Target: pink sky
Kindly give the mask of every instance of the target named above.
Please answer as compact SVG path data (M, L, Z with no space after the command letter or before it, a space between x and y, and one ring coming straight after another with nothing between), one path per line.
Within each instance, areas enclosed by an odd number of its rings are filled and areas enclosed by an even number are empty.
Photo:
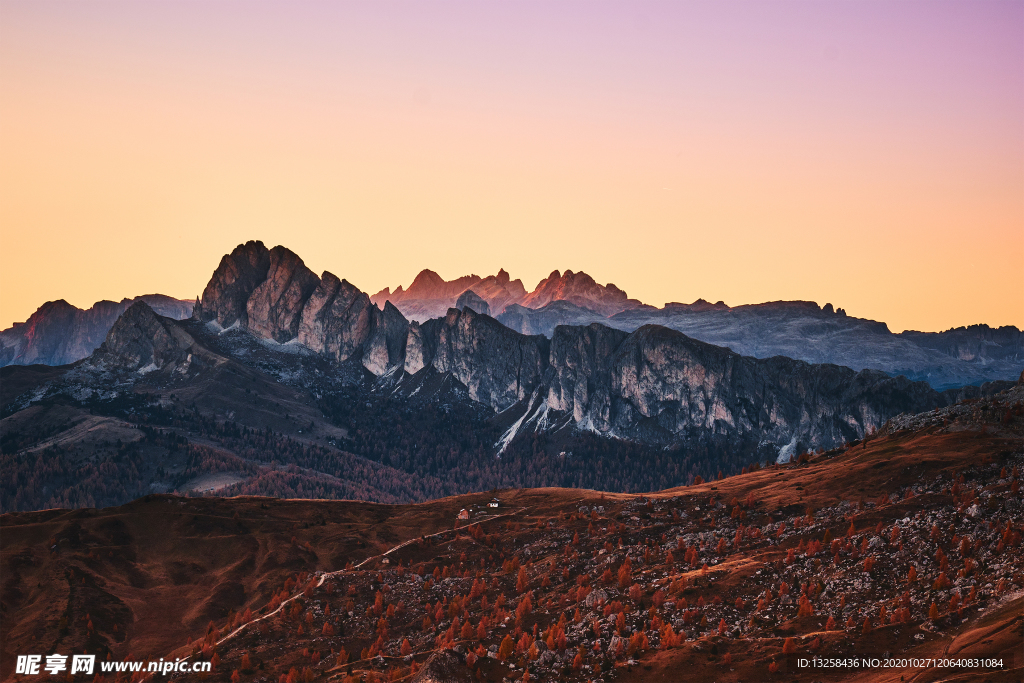
M78 306L155 291L185 298L199 294L221 255L247 238L291 247L316 271L328 269L369 292L408 283L425 266L449 278L504 268L531 287L554 268L583 270L651 304L707 298L732 304L807 298L903 328L935 330L972 323L1024 324L1024 2L953 2L534 2L496 3L7 2L0 4L0 328L25 318L45 300L64 298Z

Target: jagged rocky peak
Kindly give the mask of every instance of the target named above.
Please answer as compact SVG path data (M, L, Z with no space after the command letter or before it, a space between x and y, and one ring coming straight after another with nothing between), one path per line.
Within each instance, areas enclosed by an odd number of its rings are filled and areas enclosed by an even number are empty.
M371 310L373 316L372 331L364 346L362 359L363 365L375 375L380 376L399 366L404 365L404 360L409 322L396 307L387 301L382 311L374 306Z
M474 274L447 281L434 271L426 269L418 274L407 290L400 286L393 291L386 287L372 296L371 301L381 308L387 302L392 302L408 319L423 322L432 318L443 317L449 308L460 307L458 301L466 292L471 291L488 305L489 314L497 315L508 305L519 301L527 294L521 280L512 280L507 272L502 269L498 274L482 278Z
M462 293L455 304L455 308L462 310L468 307L474 311L486 315L490 315L490 309L488 303L475 292L471 288Z
M436 272L429 269L423 269L414 279L408 291L422 294L435 296L440 295L447 282Z
M490 315L498 315L508 306L518 304L527 294L525 287L520 279L512 280L507 272L501 269L497 275L487 277L472 286L471 290L488 304Z
M52 316L65 316L72 315L77 311L81 310L69 303L63 299L47 302L40 306L29 320Z
M490 315L499 316L508 308L518 305L532 309L541 308L554 301L567 301L607 316L627 310L647 307L639 301L630 298L614 284L599 285L586 273L567 270L564 274L557 270L541 282L533 292L528 292L520 279L513 280L507 271L500 269L497 274L482 278L476 275L468 275L448 282L432 270L422 270L407 290L400 288L393 291L386 287L370 299L380 307L386 301L391 301L409 318L420 321L442 316L449 307L460 307L457 300L469 289L488 304Z
M483 278L474 274L461 277L451 281L446 281L437 273L428 269L424 269L416 277L408 289L404 291L405 298L414 299L434 299L456 297L469 287L479 282Z
M295 253L282 246L268 250L261 242L253 241L239 246L222 259L205 290L194 317L206 321L215 321L224 328L236 325L259 337L281 343L295 341L316 352L324 354L339 362L354 358L379 376L403 364L408 322L396 307L385 301L382 310L372 303L370 297L350 283L328 272L319 277L311 271Z
M200 305L194 311L194 317L206 321L215 321L223 327L230 327L237 322L242 329L248 327L247 302L257 287L266 280L270 265L270 252L261 241L250 241L236 247L231 253L224 256L203 292Z
M260 336L281 342L294 340L337 361L356 360L373 374L401 381L404 373L415 374L428 369L459 381L471 398L500 412L527 401L533 426L545 423L538 410L572 420L576 427L607 435L671 442L699 432L785 444L830 445L861 435L898 412L931 408L946 400L927 387L877 372L859 372L834 365L813 365L780 357L761 360L702 342L673 329L642 323L654 313L667 320L695 320L702 316L772 315L781 321L807 318L816 325L826 318L833 324L847 324L836 313L811 302L785 302L732 308L699 300L689 305L658 310L642 306L613 285L599 285L587 273L554 272L520 303L507 305L500 321L492 318L494 295L509 296L517 284L503 271L483 279L473 275L448 283L432 271L422 271L408 290L394 290L411 298L374 305L367 295L329 272L318 279L296 255L280 246L268 251L259 242L242 245L222 261L201 302L203 318L245 309L245 321L239 324ZM551 332L552 338L522 334L501 324L516 319ZM419 319L402 308L416 305L421 313L452 303L439 314ZM621 330L594 323L596 319L633 327ZM455 298L417 299L422 294L451 296ZM558 325L568 316L583 325ZM689 309L677 318L669 317L681 308ZM540 309L525 308L527 303L544 304Z
M252 334L281 343L294 340L336 361L352 361L399 387L407 374L436 373L461 383L469 397L495 411L521 410L505 443L520 429L553 429L568 425L609 436L668 444L703 437L748 440L784 446L827 446L858 437L899 412L917 412L944 404L945 398L925 385L875 371L858 372L834 365L814 365L781 357L760 360L694 339L678 331L649 323L631 332L598 324L554 326L551 336L519 334L486 313L490 303L478 288L493 285L507 292L513 281L504 272L463 290L443 316L411 323L395 303L373 304L367 294L329 272L318 278L289 250L253 242L241 246L222 260L200 303L200 318L238 325ZM149 307L139 303L126 312L111 331L101 351L129 369L165 368L170 361L183 362L193 344L184 327L154 314ZM536 290L553 297L544 307L570 310L577 316L599 315L570 300L575 298L594 306L611 303L630 305L625 293L611 285L602 287L585 273L555 272ZM817 305L795 302L781 308L812 311L825 316ZM410 290L438 285L435 277L426 274Z
M163 368L167 363L178 360L180 356L194 345L194 339L171 319L157 315L149 305L141 300L131 305L114 323L97 352L99 358L116 358L119 366L124 369L135 370L151 367L155 369Z
M406 348L403 370L410 375L415 374L431 364L432 358L428 353L428 347L424 340L424 332L422 326L417 322L411 321L408 326ZM437 347L435 343L430 350Z
M602 286L586 273L567 270L562 274L556 269L519 303L526 308L540 308L556 300L564 300L607 316L645 306L640 301L628 298L627 294L612 283Z
M368 296L350 283L326 271L320 278L306 266L297 254L280 245L269 250L260 242L254 241L239 246L222 260L206 288L195 317L229 327L235 324L257 336L281 343L297 341L310 349L339 361L356 358L375 374L381 375L403 362L408 322L397 308L385 301L383 311L376 307Z

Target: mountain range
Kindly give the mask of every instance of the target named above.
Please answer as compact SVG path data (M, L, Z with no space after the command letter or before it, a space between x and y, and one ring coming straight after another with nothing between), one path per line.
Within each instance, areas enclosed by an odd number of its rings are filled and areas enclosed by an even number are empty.
M813 363L833 363L857 370L872 369L925 381L939 390L987 381L1015 379L1024 368L1024 333L1012 326L993 328L986 325L974 325L933 333L910 331L893 334L884 323L848 316L844 309L807 301L781 301L731 307L720 301L713 304L700 299L691 304L669 303L660 309L630 298L614 284L600 285L585 273L554 271L530 293L502 269L497 276L482 278L473 274L447 282L431 270L423 270L408 289L382 290L370 298L378 307L390 302L410 320L420 322L445 315L448 309L469 306L477 312L491 315L509 328L527 335L541 334L551 339L557 326L597 323L632 333L644 325L659 325L680 331L693 338L757 358L784 356Z
M223 258L193 311L193 318L222 330L238 328L273 344L303 348L339 363L357 361L376 378L386 378L400 391L434 376L451 377L466 389L470 399L500 414L519 415L502 440L506 443L521 429L556 430L565 427L648 442L671 443L698 435L716 435L798 447L830 447L862 436L899 412L917 412L945 404L949 399L925 384L871 370L856 371L832 364L812 364L784 357L754 358L696 340L666 326L642 325L629 332L600 324L556 326L549 337L523 334L469 307L449 308L444 316L420 322L407 319L389 299L380 310L367 294L327 271L319 278L290 250L250 241ZM526 298L540 304L555 296L603 295L626 304L630 301L615 287L602 288L587 277L554 273ZM453 294L467 282L447 283L421 275L408 292ZM117 325L103 351L119 353ZM503 275L492 280L507 293L508 277Z
M45 303L23 323L17 323L0 333L0 366L41 364L48 365L62 365L78 361L92 353L102 342L118 317L134 302L143 301L161 315L175 319L184 319L191 315L193 303L157 294L116 301L98 301L88 309L80 309L62 299Z
M764 462L785 461L806 452L857 442L899 414L923 412L1001 392L1015 383L1002 381L941 391L903 376L781 357L757 358L697 340L665 326L645 325L630 332L596 322L556 326L550 336L523 334L466 305L422 322L407 319L389 300L379 309L367 294L327 271L318 277L290 250L249 241L223 257L188 319L176 320L137 300L122 313L93 354L74 364L57 367L11 366L0 369L0 440L4 470L12 473L0 492L2 509L113 504L153 491L196 490L288 496L350 497L391 502L418 500L499 486L568 486L623 490L655 490ZM117 484L103 483L101 472L117 472Z
M652 308L635 299L629 299L625 293L613 284L601 285L586 273L567 270L564 274L556 270L540 282L532 292L527 292L521 280L512 280L505 270L501 269L496 276L480 277L476 275L465 276L452 281L446 281L430 269L421 271L406 291L400 285L393 293L387 287L371 297L371 301L381 307L387 302L392 302L408 319L419 322L444 315L449 308L457 307L460 298L470 291L487 305L487 310L476 311L498 316L511 306L519 306L529 309L541 308L555 301L564 301L602 316L608 317L627 310Z
M884 323L850 316L841 308L804 301L784 301L735 306L698 300L691 304L670 303L659 309L631 298L614 284L601 285L584 272L554 271L531 291L503 270L492 276L467 275L448 282L431 270L421 270L408 288L384 289L368 298L382 312L389 302L409 322L421 323L446 316L449 309L469 309L493 317L508 328L526 335L542 335L551 339L559 325L585 326L594 323L632 333L645 325L658 325L682 332L689 337L759 359L782 356L817 364L830 363L858 370L870 369L926 382L938 390L1016 378L1024 368L1024 334L1014 326L971 325L940 332L891 332ZM97 348L118 315L136 299L126 299L121 302L99 302L84 312L62 301L45 303L29 320L0 333L0 365L41 363L55 366L80 360ZM178 320L191 316L192 303L156 295L138 298L148 302L158 313ZM312 284L316 275L310 272L301 274L306 284ZM299 340L317 332L307 327ZM305 294L300 284L295 294Z

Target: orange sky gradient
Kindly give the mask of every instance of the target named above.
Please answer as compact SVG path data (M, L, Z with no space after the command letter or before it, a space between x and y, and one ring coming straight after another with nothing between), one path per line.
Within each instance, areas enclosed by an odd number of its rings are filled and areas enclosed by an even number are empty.
M188 299L199 295L222 255L249 238L290 247L317 273L327 269L370 293L408 283L427 266L447 278L507 270L531 289L553 269L582 270L650 304L701 298L733 305L792 298L832 303L854 316L886 321L891 329L939 330L972 323L1024 325L1024 3L352 3L63 3L6 1L0 12L0 329L25 319L44 301L63 298L76 305L156 292Z

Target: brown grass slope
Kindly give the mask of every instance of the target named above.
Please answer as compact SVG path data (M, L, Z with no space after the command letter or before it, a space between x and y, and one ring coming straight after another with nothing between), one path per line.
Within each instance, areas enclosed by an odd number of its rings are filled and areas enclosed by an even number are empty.
M1020 470L1024 464L1024 410L1018 397L997 410L981 408L937 418L915 429L884 434L844 450L814 455L805 462L646 495L555 489L502 491L499 510L486 508L491 492L398 506L341 501L193 498L154 495L117 508L13 513L0 516L0 678L12 681L16 654L89 652L114 659L218 655L213 680L269 681L406 679L443 669L445 679L563 680L1020 680L1024 671ZM795 669L783 647L801 657L999 657L1006 663L1002 672L904 667L888 669ZM472 509L471 527L452 530L461 508ZM507 658L489 654L510 637L518 647ZM906 580L910 565L919 573L916 582ZM797 611L806 598L811 613Z

